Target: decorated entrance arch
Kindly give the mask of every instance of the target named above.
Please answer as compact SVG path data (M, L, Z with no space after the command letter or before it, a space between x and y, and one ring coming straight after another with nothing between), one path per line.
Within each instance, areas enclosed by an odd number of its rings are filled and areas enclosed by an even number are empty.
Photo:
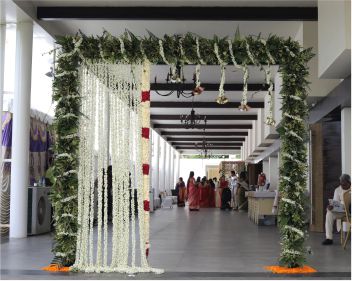
M304 49L295 41L274 36L265 39L258 37L240 37L237 31L234 38L221 38L205 39L190 33L184 35L166 36L160 39L150 33L147 38L139 38L128 31L117 38L106 32L100 37L89 37L83 34L56 38L60 47L53 86L53 98L57 103L54 124L57 136L55 147L55 163L52 171L54 182L51 198L54 209L55 227L55 242L53 252L63 265L73 265L77 270L94 271L111 271L130 272L147 271L162 272L149 267L147 260L149 237L149 197L149 157L147 153L149 134L149 64L169 64L173 72L177 64L195 64L197 79L196 87L200 85L199 72L204 64L220 65L221 76L218 103L226 103L227 99L223 87L225 80L225 67L234 67L243 71L244 85L240 109L247 110L247 81L249 76L248 65L258 66L265 72L270 96L272 83L270 69L271 65L278 65L283 81L281 93L283 117L278 130L281 139L280 158L280 208L278 218L281 241L280 265L292 268L304 266L306 251L304 244L306 235L304 219L304 191L306 187L307 170L305 145L307 133L305 119L308 112L306 101L308 84L307 77L309 73L307 63L313 56L311 49ZM106 224L107 180L102 171L109 165L100 161L108 160L107 150L98 162L100 176L95 191L92 167L94 144L94 137L97 131L104 133L104 121L93 122L96 110L108 111L106 122L111 122L112 130L110 141L115 157L124 157L122 161L131 161L126 153L132 153L131 146L126 143L127 151L123 151L123 138L116 135L120 133L131 141L140 144L133 163L119 163L113 159L113 235L118 235L109 243ZM138 184L138 225L133 227L128 223L130 212L126 208L128 174L137 172ZM94 217L93 206L94 196L98 196L98 249L92 247ZM139 267L127 257L136 254L137 243L139 248L140 263ZM107 244L112 242L113 256L110 264L107 259ZM139 231L140 242L128 237L130 227L132 232ZM107 146L109 137L99 135L98 143ZM266 119L266 124L275 125L271 112ZM111 116L117 112L126 123ZM128 130L120 128L127 125Z

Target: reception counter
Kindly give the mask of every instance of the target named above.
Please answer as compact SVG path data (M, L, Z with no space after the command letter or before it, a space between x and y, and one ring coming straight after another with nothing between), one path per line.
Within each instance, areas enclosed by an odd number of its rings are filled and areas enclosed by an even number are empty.
M272 209L275 197L275 192L269 191L250 191L245 193L248 198L248 216L250 220L257 224L259 223L259 219L263 218L264 215L273 215L272 213Z

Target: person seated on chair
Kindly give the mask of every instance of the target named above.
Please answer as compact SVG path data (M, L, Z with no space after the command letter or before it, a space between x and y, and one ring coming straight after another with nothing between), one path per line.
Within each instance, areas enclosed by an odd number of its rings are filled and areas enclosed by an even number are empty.
M342 218L345 214L346 213L338 213L332 212L333 208L333 206L328 204L327 208L326 219L325 227L326 235L326 239L321 243L324 245L329 245L333 244L333 224L336 219ZM341 202L339 203L344 204L344 194L350 190L351 184L351 179L349 175L347 174L342 174L340 177L340 186L335 189L334 194L333 200L336 201Z
M245 191L248 191L249 189L248 183L246 181L246 172L242 171L240 174L237 184L237 189L236 193L238 208L238 210L246 210L247 208L247 200L245 196ZM236 208L235 210L237 210Z

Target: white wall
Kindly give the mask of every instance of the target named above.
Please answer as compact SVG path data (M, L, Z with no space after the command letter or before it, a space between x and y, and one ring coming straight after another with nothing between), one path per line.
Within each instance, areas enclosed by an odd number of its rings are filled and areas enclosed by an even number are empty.
M180 162L180 177L183 177L184 181L186 182L189 176L190 171L194 171L196 179L199 175L201 177L206 176L206 166L209 165L219 165L219 163L224 160L222 159L182 159L181 157Z
M269 160L267 159L268 160L263 160L263 170L262 168L263 174L264 172L268 180L269 176Z
M319 58L319 77L324 78L346 78L350 73L350 64L351 60L350 56L351 46L350 44L351 40L351 4L350 0L318 0L318 16L319 20L318 22Z
M151 182L151 186L155 191L154 196L157 197L160 191L159 190L159 173L160 167L159 169L160 159L160 137L153 129L152 131L152 143L153 141L152 150L152 165Z
M342 173L346 173L350 175L351 175L351 122L351 107L346 108L348 107L342 109L341 114L341 141L342 163Z
M316 55L310 60L308 64L309 70L309 75L308 79L311 83L309 93L310 96L325 96L340 83L340 79L323 79L319 79L318 66L326 60L326 58L320 54L322 51L320 45L318 50L318 22L303 22L303 48L313 47L313 51ZM334 48L329 49L329 54L334 53ZM330 34L325 34L328 30L323 33L330 38ZM327 53L326 56L330 56Z
M258 109L257 119L256 126L256 135L257 141L256 139L257 146L258 146L263 143L264 139L264 109Z
M270 188L271 190L275 190L278 188L279 178L279 173L278 158L276 157L269 157L269 176Z
M160 144L159 167L159 191L161 191L165 190L165 162L166 144L165 140L160 137Z

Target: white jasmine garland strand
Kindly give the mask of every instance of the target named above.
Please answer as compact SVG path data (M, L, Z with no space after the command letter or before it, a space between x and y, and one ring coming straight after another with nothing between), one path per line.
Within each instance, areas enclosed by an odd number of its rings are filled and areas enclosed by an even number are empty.
M80 37L77 41L74 37L73 39L74 43L74 49L70 52L66 53L62 53L58 55L58 58L70 57L71 56L77 52L79 52L79 48L83 40L83 37Z
M295 54L290 50L288 46L285 46L285 50L289 53L291 57L295 57Z
M79 159L81 163L78 168L79 169L78 178L78 215L77 222L79 227L78 232L76 251L76 256L75 263L72 268L80 268L82 261L81 250L82 246L82 234L83 226L82 228L83 205L83 195L84 189L83 191L85 173L84 169L85 165L83 164L85 160L82 156L84 154L84 150L86 142L85 119L80 117L79 124L79 130L81 137L79 144ZM86 87L85 78L86 71L81 67L79 70L81 85L80 89L81 91L81 96L85 96L86 91ZM85 113L86 100L82 100L81 107L81 111Z
M303 141L303 138L298 135L298 134L291 130L289 130L284 134L290 135L295 137L301 141Z
M285 116L297 121L303 122L303 119L299 117L291 115L286 112L284 112L284 116Z
M128 61L126 57L126 55L123 39L120 37L118 37L120 44L120 50L123 58L122 62L123 61L127 62Z
M285 249L283 252L283 254L289 254L296 255L300 255L303 253L299 251L289 250Z
M168 61L165 56L163 45L163 41L160 39L159 40L159 53L165 63L166 64L170 66L171 70L172 80L175 76L176 74L176 69L175 64L168 62Z
M62 232L58 232L57 235L60 236L70 236L74 237L78 235L76 233Z
M214 43L214 52L220 65L224 65L227 63L224 63L224 62L221 58L219 54L219 48L217 44L218 43Z
M100 117L97 121L98 133L98 152L97 183L97 202L98 206L97 215L97 245L95 266L100 267L101 265L102 254L101 250L102 236L102 203L103 181L103 174L105 169L104 157L104 153L106 149L104 139L104 134L105 130L104 126L105 122L104 121L106 117L106 112L104 100L105 90L103 85L107 82L107 66L101 65L97 70L100 74L100 83L97 84L98 90L97 94L98 96L98 102L97 106Z
M273 92L273 83L271 79L271 69L269 64L267 68L268 69L264 69L265 73L265 76L266 84L269 85L268 91L269 99L268 101L269 105L269 112L267 117L266 118L265 124L269 125L270 126L274 126L276 122L274 119L273 112L274 97Z
M250 47L247 41L248 40L245 40L246 50L247 54L251 61L254 65L258 65L257 64L255 61L255 59L253 55L250 50Z
M283 198L281 199L282 201L295 206L298 207L302 210L303 210L303 207L298 203L288 198Z
M75 195L73 196L67 197L63 199L60 200L61 203L65 203L77 198L77 196Z
M283 97L292 99L298 101L303 101L303 99L298 96L294 95L286 95L282 94Z
M300 161L293 156L287 153L282 153L282 156L285 157L289 158L291 160L296 162L300 164L304 164L304 163Z
M221 64L221 78L219 88L219 96L225 96L224 86L225 82L225 69L226 71L225 65Z
M281 178L289 182L291 182L291 179L289 177L285 176L281 176Z
M200 52L199 39L200 38L196 37L196 46L197 56L199 60L200 63L202 64L206 64L206 63L201 57Z
M71 139L79 136L78 135L77 133L73 134L70 134L65 136L59 137L62 139Z
M57 102L57 103L61 103L62 101L63 100L68 99L68 100L72 99L77 100L75 99L80 99L80 96L78 95L65 95L67 96L60 97ZM56 112L59 113L61 113L59 112L63 109L59 108L61 109L57 109Z
M95 177L93 172L92 177L91 184L89 189L90 193L89 224L89 245L88 249L89 255L88 257L89 263L87 261L87 265L89 264L90 267L92 267L94 263L94 247L93 243L94 235L94 227L95 193L96 186L95 183ZM96 106L94 102L97 96L99 97L99 92L97 92L97 88L99 84L98 78L93 76L91 79L93 80L92 87L91 89L93 98L91 105L91 110L95 113L90 116L92 121L91 127L90 138L90 145L92 152L96 150L94 148L95 130L96 125L97 127L97 122L95 114ZM93 171L94 163L94 154L90 156L90 171ZM97 72L97 65L93 65L91 66L93 74ZM98 186L99 184L99 176L98 177ZM99 99L98 100L98 106L99 104ZM99 175L99 170L97 174Z
M274 65L275 64L275 60L274 59L270 53L267 47L267 42L263 39L258 40L263 44L266 50L266 53L268 57L269 63Z
M195 72L196 74L196 82L195 80L196 87L200 87L201 84L200 79L200 70L201 66L202 65L198 64L197 63Z
M234 56L233 49L232 40L230 39L227 40L228 43L230 56L233 64L236 68L238 68L242 69L242 66L237 64L237 63Z
M70 75L72 74L76 76L77 76L77 71L75 70L73 71L64 71L57 74L54 74L55 78L61 77L66 75Z
M163 46L163 42L160 38L159 40L159 53L163 60L167 65L171 65L166 58L164 52Z
M76 217L72 214L66 213L64 213L60 216L63 217L69 217L74 218Z
M62 115L58 118L60 119L73 118L80 118L78 116L72 113L68 113L64 115Z
M249 74L248 67L249 66L245 65L243 67L244 76L243 77L243 90L242 94L241 105L247 106L247 100L248 86L248 82Z

